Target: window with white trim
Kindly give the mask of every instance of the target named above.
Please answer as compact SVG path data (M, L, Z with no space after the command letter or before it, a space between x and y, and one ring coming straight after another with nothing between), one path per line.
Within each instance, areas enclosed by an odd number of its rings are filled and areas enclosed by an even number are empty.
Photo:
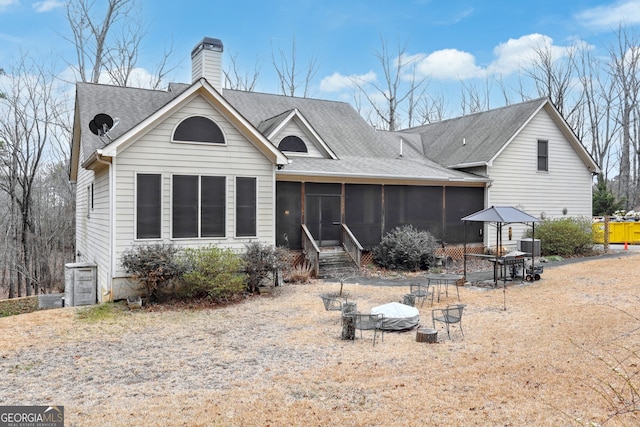
M548 140L538 140L537 145L537 171L548 171L548 165L549 167L548 160L549 162L548 153Z
M193 116L187 118L180 123L176 128L173 135L173 141L180 142L194 142L216 144L220 144L224 145L226 142L222 131L218 125L209 118L201 116Z
M254 177L236 177L236 236L241 237L253 237L257 235L257 179Z
M161 237L161 174L136 174L136 239L156 239Z
M281 151L301 153L307 153L308 151L307 147L303 140L299 137L294 135L290 135L283 138L280 142L278 147Z
M221 176L181 175L173 175L172 182L172 238L181 238L220 237L225 237L225 216L226 178Z

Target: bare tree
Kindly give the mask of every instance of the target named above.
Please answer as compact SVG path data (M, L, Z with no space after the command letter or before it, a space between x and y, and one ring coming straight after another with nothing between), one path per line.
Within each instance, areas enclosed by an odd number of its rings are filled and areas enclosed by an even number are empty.
M98 83L104 68L104 61L109 49L108 35L113 26L120 20L126 18L132 7L134 0L108 0L107 8L103 15L96 12L96 0L69 0L66 4L66 17L73 34L73 40L70 40L76 48L77 64L76 69L80 76L80 81Z
M490 99L491 85L489 79L484 80L484 86L481 90L475 85L470 83L466 85L464 81L461 81L461 100L460 104L462 115L470 114L483 111L486 111L490 109Z
M391 54L385 41L381 38L381 49L375 52L375 56L382 68L384 76L384 80L382 84L366 82L361 79L352 79L357 88L364 96L375 113L376 119L380 121L384 129L392 131L398 129L399 123L400 106L408 99L412 99L407 112L409 117L413 115L412 109L420 103L420 97L414 97L427 79L416 81L414 70L409 73L407 68L415 65L415 58L407 58L405 46L398 46L397 56ZM403 78L406 74L410 76L407 89L403 84ZM374 88L372 93L368 92L370 87ZM382 98L384 102L379 102L377 98Z
M638 104L638 97L640 93L640 49L639 40L627 31L625 27L620 27L617 33L617 44L609 48L609 74L614 83L617 98L618 114L617 119L621 129L620 163L619 168L620 177L619 182L619 192L626 201L626 209L633 208L635 192L631 185L634 181L632 177L630 152L632 144L632 123Z
M538 97L547 97L567 120L575 111L580 102L573 102L569 105L569 99L571 94L575 94L576 85L578 84L575 78L576 70L576 63L575 58L578 51L577 46L572 46L563 50L564 56L561 56L555 52L550 43L545 43L535 47L534 52L535 57L531 67L525 69L524 73L534 81L537 91Z
M583 116L582 123L584 123L581 134L586 147L601 169L597 182L601 185L609 182L608 174L611 166L609 162L611 149L619 129L619 123L614 119L615 111L614 107L615 95L615 87L612 80L601 72L602 65L597 58L594 58L588 49L583 49L580 53L580 59L577 64L579 72L579 80L583 87L584 102L581 112Z
M57 290L64 289L64 264L73 258L75 239L75 216L74 212L75 200L74 189L68 178L68 161L49 163L42 168L34 185L33 198L33 222L35 231L32 237L34 265L34 275L37 279L37 284L40 292L48 293Z
M9 287L9 297L21 296L23 288L27 296L39 291L39 260L34 253L34 237L39 233L35 221L35 194L42 166L48 153L48 142L52 135L60 130L57 126L61 115L62 104L55 92L54 78L46 71L44 66L34 63L23 56L6 75L7 86L0 104L0 140L2 144L0 154L0 189L8 198L9 223L5 235L13 251L8 267L14 272Z
M420 125L438 122L443 120L447 117L446 104L444 96L433 97L425 94L419 98L420 103L416 107L416 114Z
M302 85L302 97L308 97L310 86L312 80L318 72L318 66L317 59L312 54L304 72L304 78L300 79L301 72L298 68L298 55L295 37L292 37L291 51L288 53L281 49L279 49L277 57L272 47L272 63L277 74L280 86L281 94L289 96L299 96L300 88Z
M416 74L416 65L414 61L412 64L411 76L409 82L409 90L408 88L409 95L407 99L408 107L406 111L407 119L407 125L409 128L414 126L414 122L419 121L422 125L422 119L419 108L422 103L423 105L427 86L425 83L426 79L418 80Z
M248 73L243 73L240 69L237 58L237 54L233 55L229 55L230 64L224 72L225 80L225 88L236 90L248 91L251 92L255 90L260 73L260 67L258 62L256 62L252 76Z
M105 9L100 9L101 3L97 4L96 0L68 0L66 4L66 18L73 36L67 39L75 48L77 63L71 65L78 73L80 81L98 83L103 75L109 76L111 83L120 86L146 86L157 89L166 75L176 67L168 67L168 59L172 52L173 46L166 50L148 82L132 82L132 73L138 62L141 43L145 35L144 26L139 14L135 9L137 5L136 0L109 0Z
M105 67L105 71L109 76L112 83L118 86L130 86L131 75L138 61L140 44L144 34L139 29L141 26L141 22L136 22L135 26L139 30L137 32L132 29L131 21L126 21L120 35L114 39L114 47L104 50L105 57L103 62Z

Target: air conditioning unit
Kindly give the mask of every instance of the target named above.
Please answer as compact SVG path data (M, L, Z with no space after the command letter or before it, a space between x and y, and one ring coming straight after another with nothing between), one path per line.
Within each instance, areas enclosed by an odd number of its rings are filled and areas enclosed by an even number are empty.
M533 254L533 256L537 257L541 256L541 243L540 239L524 239L517 241L517 250L529 254Z
M65 266L65 279L64 306L71 306L92 305L97 303L97 265L89 263L67 263Z

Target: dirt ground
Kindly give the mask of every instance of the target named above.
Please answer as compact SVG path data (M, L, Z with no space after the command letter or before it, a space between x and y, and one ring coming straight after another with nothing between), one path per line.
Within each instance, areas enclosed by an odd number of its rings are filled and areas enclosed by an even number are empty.
M512 284L505 289L460 287L460 302L467 304L463 318L464 338L455 327L450 340L440 328L436 344L416 342L416 331L384 333L384 340L373 345L371 330L354 342L341 340L340 312L325 312L319 294L339 290L339 284L319 282L279 287L272 296L252 297L241 303L215 309L118 311L118 316L94 323L79 318L80 307L49 310L0 319L0 405L63 405L67 426L326 426L397 426L458 425L547 426L640 425L638 400L640 355L640 254L627 254L552 267L546 266L541 281ZM374 286L346 283L345 290L363 313L380 304L400 300L407 289L403 286ZM431 326L431 304L420 307L421 325ZM458 301L450 291L449 298L433 306L438 308Z

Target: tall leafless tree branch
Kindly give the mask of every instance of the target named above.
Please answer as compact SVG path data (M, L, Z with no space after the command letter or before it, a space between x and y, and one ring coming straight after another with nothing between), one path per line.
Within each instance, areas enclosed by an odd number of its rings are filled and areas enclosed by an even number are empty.
M225 87L229 89L247 91L251 92L255 90L260 73L260 67L257 61L254 67L253 74L243 73L240 68L237 57L237 54L233 55L229 55L230 65L224 70L225 82Z
M298 69L298 55L295 37L292 37L292 43L290 52L286 52L280 48L277 56L272 47L272 63L277 74L281 93L288 96L297 96L308 97L311 83L318 71L318 62L314 55L311 56L304 72L304 77L300 83L299 79L300 73ZM300 95L300 87L302 87L302 94Z

